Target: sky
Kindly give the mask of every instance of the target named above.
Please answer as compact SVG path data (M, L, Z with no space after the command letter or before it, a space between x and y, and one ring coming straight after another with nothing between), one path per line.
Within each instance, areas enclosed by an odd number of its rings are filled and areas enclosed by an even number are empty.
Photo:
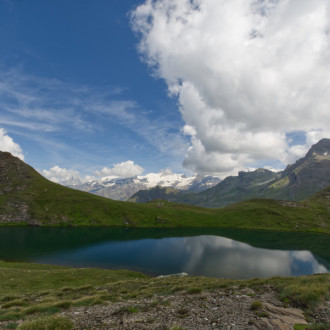
M0 150L9 151L40 171L44 175L60 182L69 175L85 180L111 175L126 177L169 169L176 173L227 176L248 168L269 167L281 169L304 155L312 144L323 138L330 138L330 4L328 0L107 0L0 0Z

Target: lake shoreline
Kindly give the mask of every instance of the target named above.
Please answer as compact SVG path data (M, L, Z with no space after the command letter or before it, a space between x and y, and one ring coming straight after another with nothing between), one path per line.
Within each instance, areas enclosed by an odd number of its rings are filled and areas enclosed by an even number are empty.
M90 267L102 269L129 269L153 275L162 275L184 272L194 276L204 276L224 278L264 278L274 276L296 276L324 272L330 269L330 243L327 235L270 231L263 231L216 228L163 229L121 228L80 228L58 227L0 227L0 259L7 260L17 260L66 266L71 267Z
M189 329L197 326L201 329L228 328L236 329L243 328L270 328L269 324L288 321L283 315L291 315L291 322L301 323L305 320L295 316L302 315L309 324L321 323L329 325L329 294L330 274L295 277L280 277L264 279L242 280L232 280L198 277L179 277L171 276L163 278L150 277L129 271L113 271L93 269L79 269L27 263L8 263L0 261L0 274L2 281L0 292L0 326L27 324L33 322L46 322L45 319L54 319L64 317L77 329L89 327L95 329L109 328L116 329L155 329L161 327L168 329L178 325L183 329Z
M221 225L217 226L202 225L198 226L185 226L181 225L175 226L140 226L136 225L132 226L114 225L109 225L101 224L103 225L89 224L76 225L74 224L30 224L23 222L12 223L8 223L0 222L0 228L11 227L51 228L81 228L86 229L90 228L101 229L132 229L141 230L145 229L170 230L196 230L209 229L222 230L220 229L229 230L255 231L264 232L294 233L311 234L330 235L330 230L327 229L323 231L318 228L317 230L301 228L298 227L293 229L287 228L269 228L242 226L225 226Z

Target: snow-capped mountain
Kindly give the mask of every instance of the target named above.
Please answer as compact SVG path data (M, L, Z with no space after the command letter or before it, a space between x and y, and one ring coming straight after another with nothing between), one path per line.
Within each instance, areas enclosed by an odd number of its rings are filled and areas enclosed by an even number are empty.
M117 200L127 200L136 192L143 189L148 189L156 186L171 187L180 190L199 192L212 187L222 180L218 177L193 175L195 176L187 176L183 174L176 174L168 171L164 171L160 173L150 173L143 176L137 176L129 178L125 178L110 176L82 184L70 185L73 188L109 198Z

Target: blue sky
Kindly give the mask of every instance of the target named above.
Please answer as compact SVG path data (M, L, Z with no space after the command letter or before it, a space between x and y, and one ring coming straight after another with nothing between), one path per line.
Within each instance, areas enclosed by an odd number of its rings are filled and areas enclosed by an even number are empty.
M0 0L0 148L21 155L27 163L40 170L47 170L55 166L79 172L81 176L92 175L104 168L104 173L115 174L114 168L127 168L127 175L155 172L168 168L175 172L227 175L250 167L269 166L280 168L302 156L311 145L323 137L329 137L329 56L329 6L326 0L307 1L235 0L231 2L203 0L144 1L122 0L28 0Z
M167 96L167 90L163 81L152 77L145 63L140 60L137 50L138 40L130 28L129 12L139 2L114 0L82 1L35 0L29 1L4 1L0 0L0 46L1 50L0 67L4 83L8 89L1 94L1 100L4 106L0 116L1 125L12 139L21 146L26 162L39 169L47 169L55 165L62 167L75 169L87 174L106 166L125 161L132 160L150 172L169 167L180 171L184 153L185 140L180 132L182 121L176 105L176 100Z

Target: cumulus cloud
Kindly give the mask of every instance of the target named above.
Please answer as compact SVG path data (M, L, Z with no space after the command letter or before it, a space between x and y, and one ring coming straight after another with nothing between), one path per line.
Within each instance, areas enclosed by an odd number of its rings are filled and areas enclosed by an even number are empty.
M143 168L137 164L130 160L116 164L111 168L104 167L102 170L95 172L95 175L101 177L109 176L124 177L131 177L142 174L144 172L144 168Z
M244 168L249 164L268 161L287 163L299 158L317 138L329 137L330 105L330 8L329 0L172 0L147 0L133 11L131 17L132 27L140 37L139 50L150 67L154 68L154 74L166 81L170 94L178 98L181 113L186 125L181 131L190 137L190 146L185 156L184 165L194 171L225 174ZM305 136L305 142L293 146L287 137L293 131L301 131Z
M23 155L21 147L16 143L13 140L7 133L3 128L0 128L0 150L3 151L9 152L13 155L21 159L22 160L24 160L24 155Z
M41 173L44 176L48 179L56 183L62 184L65 185L74 185L81 184L83 180L81 179L80 174L78 171L71 169L62 168L56 165L57 166L54 166L48 170L42 170Z
M43 176L52 181L64 185L77 185L96 180L99 177L111 176L128 178L141 174L144 170L142 167L136 164L133 161L129 160L124 162L115 164L112 168L105 167L99 171L94 172L95 176L91 175L81 176L80 172L76 170L72 169L60 168L62 167L56 165L48 170L45 169L40 171Z

